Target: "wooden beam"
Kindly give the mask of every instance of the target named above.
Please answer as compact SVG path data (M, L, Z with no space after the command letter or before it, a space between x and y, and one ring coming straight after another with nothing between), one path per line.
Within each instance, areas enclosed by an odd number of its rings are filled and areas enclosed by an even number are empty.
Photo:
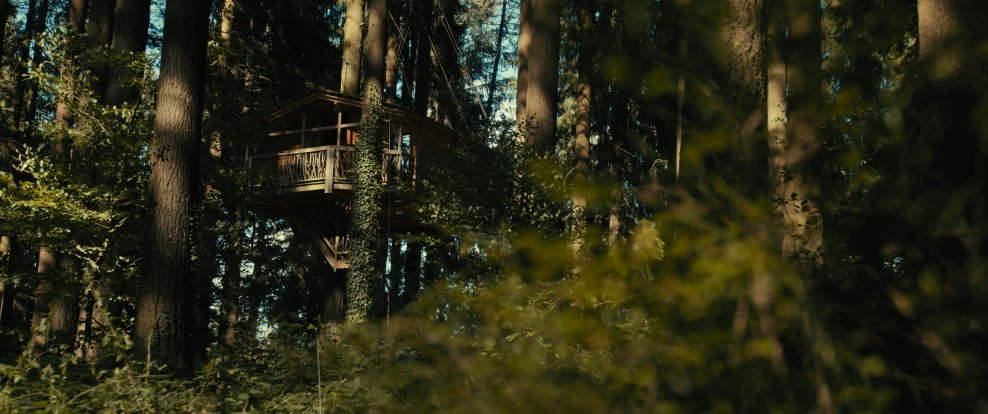
M360 123L347 123L349 124L336 125L296 130L285 131L279 132L273 132L268 134L269 137L274 137L278 136L299 134L307 132L316 132L330 130L347 128L356 127L360 125Z

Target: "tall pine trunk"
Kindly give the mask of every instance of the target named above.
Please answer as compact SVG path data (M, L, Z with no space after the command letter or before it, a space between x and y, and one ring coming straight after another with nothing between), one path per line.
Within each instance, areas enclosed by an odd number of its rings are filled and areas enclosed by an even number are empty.
M728 133L736 139L732 142L732 164L737 167L729 174L740 176L743 194L753 199L764 197L761 193L766 175L767 143L764 139L767 113L765 55L765 33L763 25L763 0L732 0L727 3L726 18L721 34L725 49L724 97L729 116Z
M113 35L113 30L114 10L116 6L116 0L91 0L89 6L88 18L89 22L87 29L88 47L92 49L104 47L111 44ZM105 103L106 91L108 84L108 73L109 67L105 61L93 69L93 83L91 87L96 97L101 103Z
M822 171L820 162L821 140L820 133L823 96L821 18L820 2L813 0L788 0L787 29L789 40L786 80L787 96L786 125L789 135L785 141L784 154L785 168L792 175L784 180L783 205L783 253L789 255L798 256L804 264L812 266L821 263L820 251L822 246L822 219L819 208Z
M136 317L135 346L139 355L147 354L158 362L191 364L194 356L190 351L191 313L189 299L193 291L191 261L192 222L197 203L199 144L201 137L210 3L196 0L168 0L166 7L154 137L150 149L151 170L148 200L145 265L141 278Z
M360 90L361 57L362 47L361 48L364 11L364 0L346 0L343 45L343 59L341 73L341 82L340 93L352 95L357 95Z
M25 26L19 41L20 45L17 54L19 62L16 62L14 74L15 83L13 115L13 124L12 129L16 131L21 131L21 122L25 114L25 102L27 91L29 84L24 78L27 73L27 63L30 57L30 48L34 35L35 22L37 11L38 0L29 0L28 7L25 16Z
M581 45L578 60L578 70L579 82L577 86L576 131L574 154L575 158L574 177L574 193L572 198L574 219L573 227L574 241L572 248L576 258L584 257L581 251L586 243L586 217L585 213L588 203L589 189L588 182L590 163L589 151L590 145L589 139L590 133L592 94L591 84L593 76L593 64L594 56L593 43L594 4L589 0L580 0L579 31Z
M116 52L141 55L146 48L149 28L151 0L117 0L113 14L113 25L111 45ZM106 93L106 105L117 106L136 101L139 97L140 89L128 82L138 74L133 71L130 65L111 65L108 74L108 85Z
M370 0L366 47L367 47L361 132L357 144L356 172L354 181L353 204L350 228L351 236L350 266L347 280L346 299L347 306L346 319L348 324L366 322L379 312L383 272L384 237L381 232L381 201L382 189L381 172L383 144L385 129L382 100L385 66L387 0Z
M532 27L531 14L532 0L520 0L519 23L519 34L517 43L518 51L518 67L516 101L516 121L518 124L518 132L523 134L522 127L527 120L527 111L529 76L529 59L532 37ZM527 139L523 135L521 139Z

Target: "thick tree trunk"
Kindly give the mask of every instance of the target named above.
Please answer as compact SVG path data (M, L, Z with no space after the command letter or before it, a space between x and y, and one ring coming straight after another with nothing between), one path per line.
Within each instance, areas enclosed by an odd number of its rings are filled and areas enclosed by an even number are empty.
M416 79L415 86L415 97L414 108L415 112L424 116L428 114L429 101L431 93L432 71L432 55L431 50L432 40L432 36L434 29L434 0L425 0L420 3L418 23L419 33L417 41Z
M936 200L941 203L964 204L948 223L941 223L934 232L944 234L934 239L936 254L941 262L974 263L972 257L984 257L988 246L978 234L985 234L988 181L984 134L984 99L988 84L988 59L975 45L988 45L988 3L978 0L918 0L919 59L923 73L914 79L919 86L913 98L909 116L913 143L902 156L904 167L922 178L912 184L914 194L921 194L917 199ZM931 222L943 220L943 212L937 209L940 205L926 205Z
M765 53L764 54L765 34L763 26L763 0L732 0L727 4L726 17L721 35L725 45L725 60L724 89L726 93L724 98L729 110L729 133L737 139L732 144L732 161L738 168L730 174L741 173L743 192L750 198L765 197L761 193L767 172L765 160L768 156L767 143L764 139L767 115Z
M36 16L34 32L35 40L33 50L31 71L43 71L43 68L45 60L44 45L40 40L40 36L47 33L47 22L50 5L49 0L40 0L38 6L38 15ZM39 100L39 91L40 85L37 83L31 83L26 101L27 112L25 116L27 121L32 122L37 119L37 115Z
M74 295L65 295L65 279L77 270L74 258L59 254L49 247L43 247L39 249L38 270L40 282L35 292L35 299L32 320L32 343L40 349L49 349L60 346L65 345L71 349L74 343L77 326L77 318L79 314L78 305ZM46 324L41 323L47 318Z
M553 153L556 145L556 118L558 107L558 81L560 37L560 20L561 6L559 0L532 0L531 18L532 22L532 38L529 50L529 78L526 113L531 122L531 143L541 153Z
M785 143L788 135L786 123L787 98L786 94L787 74L786 42L787 20L784 5L779 1L772 1L765 14L767 20L766 59L767 64L766 85L767 128L769 143L769 172L770 182L773 188L773 201L775 213L780 216L784 216L786 209L784 205L785 200L786 182ZM779 223L780 239L785 240L787 231L785 223ZM783 242L783 247L792 244Z
M146 48L149 28L151 0L117 0L114 11L113 20L112 48L119 52L141 55ZM136 101L139 97L140 89L127 82L138 75L128 65L112 65L109 70L108 79L108 86L105 97L107 105L119 105Z
M574 153L575 157L573 207L574 221L573 225L574 239L572 247L575 256L578 260L584 256L581 251L586 243L586 217L585 213L588 203L589 190L588 181L590 164L589 151L589 145L592 96L591 84L593 76L593 39L594 7L590 0L581 0L580 5L580 15L579 20L581 45L578 60L578 70L579 82L577 86L576 133Z
M87 28L88 46L92 49L104 47L111 44L114 30L114 10L116 6L116 0L91 0L88 13L89 23ZM94 73L92 89L100 102L105 103L106 91L108 84L108 65L104 63L93 69Z
M805 265L815 265L821 263L820 250L822 246L822 220L819 207L822 170L819 158L821 149L819 132L823 97L821 19L820 2L812 0L789 0L787 9L788 33L791 44L787 68L787 96L786 127L790 133L785 142L784 158L786 170L793 174L784 184L783 225L783 250L785 254L798 256Z
M503 40L507 18L507 0L502 0L502 7L501 16L496 37L496 45L490 79L488 86L488 95L485 104L485 109L489 116L493 114L493 104L497 89L497 76L499 69Z
M385 63L387 0L370 0L366 47L367 47L361 133L357 143L357 163L354 183L353 206L350 229L351 235L350 267L347 281L346 298L347 306L346 319L349 324L366 322L379 312L383 272L384 237L381 233L380 223L382 186L381 177L381 163L385 128L382 103Z
M191 364L194 357L189 349L192 324L190 296L193 292L191 262L191 230L198 186L199 144L201 137L210 3L193 0L169 0L166 6L155 132L150 149L151 171L148 200L145 267L141 279L136 317L135 346L139 355L148 355L159 362Z
M360 80L362 47L361 47L364 11L364 0L347 0L346 5L343 44L343 59L341 73L341 82L340 93L356 95L360 92Z
M518 51L518 65L516 107L516 120L519 133L525 133L522 129L523 125L527 120L527 106L528 98L530 45L532 40L532 19L531 14L532 0L520 0L519 29L519 35L517 43ZM522 135L520 139L527 140L526 136Z

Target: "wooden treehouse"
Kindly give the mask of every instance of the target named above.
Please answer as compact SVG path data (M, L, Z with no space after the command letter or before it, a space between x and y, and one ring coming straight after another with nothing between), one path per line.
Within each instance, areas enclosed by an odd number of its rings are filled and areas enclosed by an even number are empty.
M253 196L252 209L264 217L286 219L296 231L312 239L334 270L348 269L350 201L352 196L356 156L355 144L360 137L361 98L328 91L312 92L284 106L264 119L264 126L248 143L248 158ZM384 191L382 210L386 230L410 231L422 226L407 210L407 200L399 189L399 184L414 185L420 164L441 158L449 147L454 134L451 129L402 107L385 105L386 136L379 137L384 141L381 174Z

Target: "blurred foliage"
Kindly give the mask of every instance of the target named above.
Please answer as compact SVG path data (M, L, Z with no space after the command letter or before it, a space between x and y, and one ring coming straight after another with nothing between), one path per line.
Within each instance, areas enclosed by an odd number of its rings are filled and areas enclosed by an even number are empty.
M44 114L67 92L76 97L77 126L68 132L85 160L59 172L49 154L60 128L44 116L27 129L44 145L7 145L0 177L0 233L17 234L22 246L54 245L90 263L110 260L114 299L124 307L106 341L112 354L101 360L27 347L27 329L3 327L0 358L0 412L564 412L824 412L828 403L838 412L988 412L985 351L988 289L985 212L988 107L978 89L970 113L955 114L969 130L942 143L923 138L925 122L937 113L925 100L939 86L928 64L919 60L915 0L828 0L823 2L825 101L821 114L824 257L822 266L805 269L781 254L770 199L743 185L756 172L740 170L726 154L734 144L723 81L722 9L708 2L684 9L669 2L597 1L590 191L585 248L574 272L571 143L578 48L574 13L564 13L558 152L545 156L517 143L512 119L480 115L479 93L466 86L470 74L489 71L495 2L444 1L450 27L439 26L435 51L448 73L436 72L433 116L457 128L458 138L440 162L422 163L408 209L433 231L422 234L392 234L387 316L360 326L320 326L333 274L319 253L282 220L267 220L251 213L240 141L273 104L313 87L334 86L341 6L330 2L244 1L232 45L211 42L211 61L224 54L232 65L211 71L204 154L218 133L223 156L205 159L202 204L195 251L202 305L215 307L220 301L219 279L228 266L241 265L241 339L233 350L214 345L215 310L199 311L204 361L189 373L147 363L128 341L133 285L139 266L146 144L151 132L154 56L138 61L96 50L82 53L76 66L32 73L29 80L41 86ZM105 109L89 99L86 65L113 59L146 68L139 105ZM26 248L5 263L2 281L26 294L34 287L34 257ZM683 181L675 183L668 165L675 155L678 81L687 83ZM61 62L66 40L51 35L44 45L51 62ZM958 52L986 59L988 45L963 45ZM607 227L615 205L620 225L616 240L610 243ZM677 39L688 32L690 55L681 59ZM407 303L405 294L419 279L424 290ZM73 286L90 290L92 279L79 278ZM0 85L9 97L12 81ZM75 74L68 89L64 73Z

